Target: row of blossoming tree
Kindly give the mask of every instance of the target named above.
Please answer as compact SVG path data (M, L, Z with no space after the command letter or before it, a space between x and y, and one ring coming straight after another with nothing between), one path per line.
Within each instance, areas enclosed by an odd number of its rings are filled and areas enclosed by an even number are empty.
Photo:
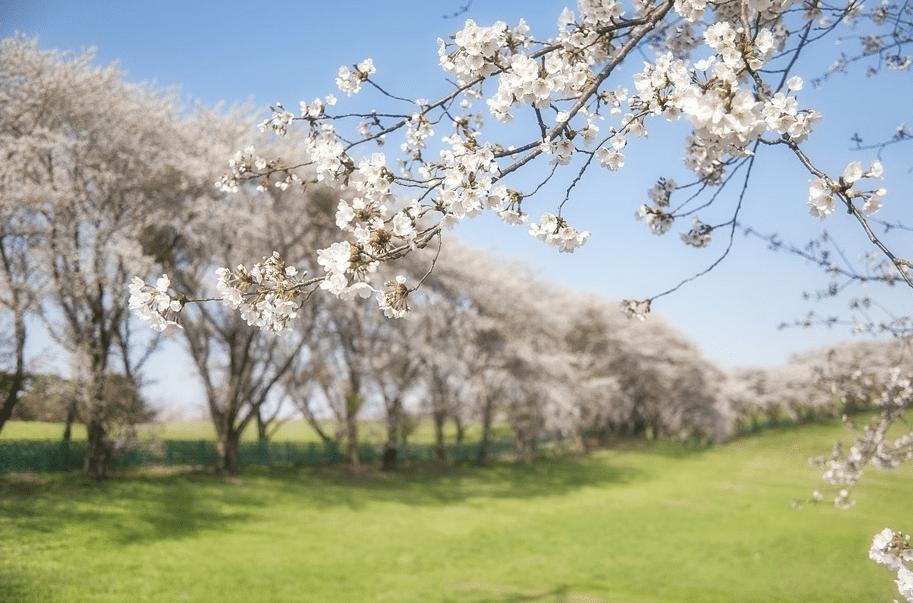
M386 425L385 463L390 467L415 415L431 417L441 458L446 420L455 422L458 434L470 423L481 424L480 460L487 458L494 422L506 418L522 454L533 454L542 435L554 433L583 445L620 436L721 438L768 423L836 412L833 405L808 390L809 369L784 382L766 370L724 376L690 344L658 321L628 322L605 300L548 287L522 268L451 243L447 250L423 250L400 265L407 278L424 283L409 299L411 319L397 322L352 299L339 303L315 296L279 338L249 324L257 314L235 296L220 304L189 304L176 331L200 380L219 442L221 468L237 472L241 432L254 423L263 438L295 407L325 441L343 443L350 463L358 464L359 417L383 415ZM226 195L209 186L217 159L246 136L242 114L180 116L173 101L150 89L123 84L117 71L92 67L89 59L39 51L32 40L5 40L0 55L9 98L3 124L10 166L0 250L4 258L4 314L15 351L4 391L7 417L26 388L33 397L43 391L36 377L26 384L25 325L36 322L49 330L72 368L57 397L90 427L86 472L103 476L113 443L132 420L106 391L124 382L141 391L144 365L161 341L133 332L123 290L130 284L136 302L150 299L169 312L175 303L167 294L172 285L197 299L224 295L224 287L208 279L215 272L252 284L263 279L294 278L300 273L281 258L304 257L302 272L320 265L307 263L308 250L331 244L341 221L339 200L357 198L357 190L324 186L306 192L280 187ZM256 257L264 247L275 251L250 269L218 269L238 257ZM159 278L152 293L130 273L157 274L163 269L172 276ZM151 122L127 136L121 128L132 119ZM294 151L272 143L278 154ZM141 154L134 135L146 146Z
M34 40L13 37L0 43L1 147L8 160L3 170L0 312L11 349L0 429L23 397L42 395L43 381L25 360L28 330L51 334L55 364L68 378L55 380L58 398L88 427L86 473L103 478L118 445L127 445L136 413L128 413L111 392L126 383L131 391L143 390L148 359L162 351L162 339L137 326L130 305L148 319L150 307L161 316L192 299L222 299L224 304L188 303L174 332L199 380L218 439L220 468L237 472L239 441L244 430L255 424L264 438L295 407L324 439L342 444L351 463L359 464L359 420L372 415L386 419L385 465L393 467L413 416L430 416L435 427L438 455L443 458L445 422L453 421L461 433L470 423L481 426L480 462L488 458L495 423L507 419L521 455L533 455L542 436L549 434L581 441L583 434L719 438L725 431L715 389L718 373L688 342L658 321L630 323L602 300L547 287L523 269L460 246L428 249L409 257L399 266L407 279L424 282L422 290L409 296L410 321L394 321L355 299L338 301L320 297L287 313L281 338L250 324L263 318L238 289L266 281L292 281L322 265L308 259L308 250L331 245L341 222L338 199L357 200L358 187L325 185L304 192L292 187L244 188L229 196L212 186L222 157L247 138L257 138L277 153L295 153L296 147L248 131L253 124L244 112L214 114L201 109L184 115L173 97L151 88L126 84L117 69L92 66L91 55L74 56L38 49ZM238 257L261 257L263 248L273 251L250 268L223 269ZM151 289L130 275L159 276ZM168 296L173 287L185 293L181 301ZM283 257L300 257L294 268Z

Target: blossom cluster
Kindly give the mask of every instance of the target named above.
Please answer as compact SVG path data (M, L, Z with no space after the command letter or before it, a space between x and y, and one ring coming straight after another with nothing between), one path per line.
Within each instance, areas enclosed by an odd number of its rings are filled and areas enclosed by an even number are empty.
M651 302L649 299L645 300L624 299L621 303L622 310L627 317L643 321L651 311Z
M239 183L246 177L250 175L255 176L267 169L269 162L265 159L257 155L253 146L248 146L238 152L228 162L230 171L222 176L216 183L216 187L225 192L233 193L239 191Z
M134 277L129 286L129 309L144 321L149 322L152 329L164 333L172 327L181 328L174 319L183 308L183 302L167 292L171 286L169 277L164 274L158 278L154 287L147 286L141 278Z
M361 90L363 82L376 72L376 69L371 58L367 58L356 65L354 71L345 66L339 67L336 83L340 90L350 96L357 93Z
M275 134L281 137L287 134L289 126L294 118L294 114L286 110L282 103L277 101L272 109L272 114L270 118L260 123L259 126L260 131L272 130Z
M706 0L675 0L673 9L688 22L692 23L703 20L707 4Z
M432 172L428 171L426 175L439 177L441 190L437 198L438 208L443 211L450 225L464 218L478 216L486 206L497 208L503 205L504 200L498 195L506 189L495 189L494 185L499 176L499 167L495 159L493 146L489 144L480 144L475 136L463 136L456 133L442 140L450 147L440 150L440 161Z
M671 226L674 220L673 216L668 212L671 196L677 186L675 181L671 179L661 178L647 193L653 203L652 205L642 204L635 214L635 218L645 222L653 234L660 235L665 234Z
M477 25L472 19L468 19L463 28L452 37L454 49L443 39L438 38L438 51L441 67L454 76L460 84L467 84L479 78L491 75L500 69L510 54L510 49L528 42L526 35L529 29L526 23L521 19L517 26L511 30L505 22L499 21L487 27Z
M808 204L811 215L816 217L823 218L834 212L836 203L834 198L838 196L850 202L857 198L863 201L862 211L870 215L876 213L883 205L882 201L887 191L883 188L865 191L856 190L854 185L863 178L870 178L879 179L883 177L883 165L878 161L873 162L868 170L864 169L862 163L858 161L853 161L846 166L839 180L835 182L826 177L815 178L809 183Z
M913 573L908 566L913 563L913 548L910 536L893 530L886 528L874 536L869 552L869 558L878 564L896 572L896 583L899 594L908 602L913 602Z
M538 223L529 225L529 233L536 238L558 248L560 252L571 252L583 245L590 236L590 232L578 230L568 225L566 220L562 217L547 213L540 218Z
M409 120L405 134L405 140L401 146L401 151L405 154L411 155L416 159L420 159L420 152L426 147L426 141L434 136L435 132L425 110L423 110L412 114ZM425 106L424 99L420 99L415 102L421 107Z
M287 264L276 251L248 269L243 265L238 265L236 269L222 268L217 269L217 287L223 302L238 310L243 318L249 325L256 326L275 333L281 333L287 328L289 320L295 318L302 302L302 275L295 266Z
M365 298L370 296L374 291L372 287L362 279L377 269L378 262L370 259L359 246L353 245L346 241L336 242L324 249L318 250L317 261L327 274L320 284L320 288L344 299L359 297Z
M634 78L637 97L633 102L655 114L663 114L668 120L684 116L692 127L685 162L701 179L709 183L719 183L722 177L726 158L749 155L751 145L767 131L788 135L793 142L800 142L806 138L820 115L813 110L799 110L796 99L781 92L759 100L749 75L760 69L781 44L772 30L762 28L749 40L744 29L727 21L718 21L704 31L704 43L714 52L710 56L691 64L686 59L678 59L670 52L660 56ZM790 92L802 89L801 78L790 81Z
M683 242L688 245L699 248L705 247L710 244L713 227L702 222L698 217L693 218L692 227L688 232L681 235Z
M217 189L229 193L238 193L240 182L254 178L258 181L257 190L263 192L272 186L280 190L286 190L292 184L301 183L300 178L296 173L285 167L281 161L277 159L268 160L258 155L253 146L248 146L237 152L233 158L229 160L229 172L222 175L215 185ZM271 124L270 119L260 125L265 129L270 126L277 133L288 127L288 121L284 126Z
M410 291L406 284L406 278L400 274L392 281L385 282L386 291L377 291L376 295L379 307L387 318L401 318L405 316L409 309L407 299Z

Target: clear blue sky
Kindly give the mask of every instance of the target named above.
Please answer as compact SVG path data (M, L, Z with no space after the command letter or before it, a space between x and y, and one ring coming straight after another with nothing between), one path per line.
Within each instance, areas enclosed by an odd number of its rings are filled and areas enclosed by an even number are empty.
M468 14L454 21L441 18L464 1L353 1L281 3L157 1L149 2L0 1L0 35L19 31L39 37L41 47L77 50L96 46L100 63L118 61L130 81L154 81L163 86L179 86L186 97L207 103L252 101L262 106L279 99L290 107L333 91L337 66L373 57L380 79L401 95L432 98L447 88L437 61L435 39L456 30L467 16L483 24L500 18L511 23L523 15L542 38L552 34L560 8L573 1L475 0ZM682 129L655 122L647 144L630 145L625 169L616 174L600 172L584 180L572 202L570 220L593 231L588 245L573 255L558 254L525 234L486 217L460 227L459 236L472 244L523 260L538 268L546 279L613 297L644 297L663 289L712 261L725 244L721 235L708 250L685 248L674 233L657 239L632 217L657 175L669 175L688 180L681 165ZM846 330L775 330L778 323L798 317L815 307L802 299L800 292L825 282L818 270L796 259L768 252L759 242L740 238L728 260L710 275L658 303L656 311L698 343L707 356L725 365L781 363L792 353L850 337ZM913 82L909 75L888 74L872 81L861 75L836 78L820 91L807 86L799 100L818 109L825 117L807 147L813 159L837 173L849 160L873 158L850 151L850 136L855 132L887 138L913 108ZM806 214L807 177L787 155L778 151L766 154L756 166L755 184L747 198L742 220L764 231L777 231L786 238L802 243L828 227L856 257L867 248L848 216L837 213L821 224ZM890 151L885 157L889 193L883 217L913 223L910 199L913 146ZM181 397L189 369L159 359L154 372L162 377L176 370L178 379L160 383L154 393L160 399ZM832 41L799 66L797 73L810 80L833 59ZM900 290L890 295L895 306L910 306L910 292ZM726 209L701 214L706 222L726 219ZM631 87L629 75L641 65L629 68L618 82ZM897 245L908 256L913 252L909 240ZM563 180L551 190L555 198L567 183ZM548 211L556 204L543 202L534 209ZM864 112L862 103L879 109Z

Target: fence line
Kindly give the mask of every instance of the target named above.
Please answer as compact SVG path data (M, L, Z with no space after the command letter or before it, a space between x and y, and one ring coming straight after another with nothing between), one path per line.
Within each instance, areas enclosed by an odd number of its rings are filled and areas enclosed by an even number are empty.
M82 467L86 444L82 442L10 440L0 442L0 473L23 472L47 472L76 470ZM163 440L140 445L116 452L112 458L112 466L119 468L162 466L214 466L217 458L216 443L210 440L189 441L179 440ZM239 464L244 465L326 465L345 461L345 455L335 443L262 442L242 442L239 447ZM402 461L429 462L435 458L435 446L431 444L406 444L399 447L397 457ZM445 454L448 462L462 462L475 459L479 455L480 443L445 444ZM364 443L359 446L360 459L367 464L380 460L383 445ZM496 440L489 443L490 455L500 455L514 447L513 440Z

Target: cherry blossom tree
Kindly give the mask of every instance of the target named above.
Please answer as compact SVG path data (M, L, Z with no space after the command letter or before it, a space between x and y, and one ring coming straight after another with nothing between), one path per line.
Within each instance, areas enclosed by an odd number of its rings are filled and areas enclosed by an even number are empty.
M438 414L447 404L446 400L460 399L479 420L482 430L478 461L483 464L489 460L493 424L500 410L499 406L511 392L527 410L536 399L528 391L540 384L545 392L557 382L547 377L555 372L548 368L555 358L555 348L547 343L557 332L554 328L558 317L549 313L540 296L542 285L521 267L494 261L485 255L461 246L453 245L437 258L435 267L426 282L426 295L415 303L430 304L429 312L443 312L444 320L430 324L428 333L430 350L428 357L434 366ZM439 359L437 349L449 350L447 358ZM443 420L439 413L438 425L442 428Z
M691 343L658 320L645 322L625 320L598 298L578 295L576 303L564 302L564 306L573 309L565 314L569 319L564 335L578 373L576 382L585 401L580 402L580 429L603 441L613 436L632 435L640 437L721 440L727 435L727 419L719 401L718 384L723 377L714 366L703 358Z
M402 438L405 425L405 407L408 396L416 391L421 381L419 377L426 370L425 355L419 347L427 344L425 339L412 332L413 329L421 329L420 320L407 322L403 321L381 323L383 330L375 341L382 342L383 352L370 355L370 374L384 406L386 434L382 455L382 468L386 470L396 469L398 462L398 446Z
M37 49L35 41L18 37L4 40L0 46L0 77L4 84L2 116L4 164L3 236L4 306L14 313L17 365L21 365L21 350L25 334L21 316L38 301L45 326L70 357L71 373L88 436L85 473L97 478L105 475L112 444L109 434L126 416L106 402L107 380L116 373L137 384L140 370L156 340L145 329L136 337L131 337L126 289L131 275L151 275L153 262L147 250L156 244L149 230L168 219L172 210L206 181L191 177L196 166L193 139L179 115L173 98L148 87L125 84L117 68L92 66L92 53L75 56ZM27 284L40 282L40 298ZM167 288L167 276L158 285Z
M8 358L12 358L11 366L5 367L10 372L5 376L0 393L0 431L12 415L15 407L26 386L27 381L25 351L27 330L26 321L29 316L35 314L38 292L32 255L29 251L29 237L21 226L21 220L28 220L28 216L21 216L17 206L5 204L13 199L12 182L4 181L0 186L4 205L0 209L0 277L0 320L10 323L12 332L11 342L0 342L10 349L3 354ZM7 114L0 114L5 127ZM10 172L3 172L5 177Z
M3 168L0 172L0 319L12 334L2 342L5 357L11 359L0 395L0 431L10 417L26 385L26 365L25 352L28 317L36 314L42 284L35 254L30 250L38 241L39 230L36 221L35 208L29 198L30 188L23 183L34 180L40 149L32 143L35 137L43 135L42 115L34 111L19 113L31 103L27 97L32 91L23 85L24 76L33 76L34 72L23 73L20 62L33 63L34 48L24 41L13 39L0 42L0 156L4 158Z
M227 299L220 305L194 304L181 314L180 328L170 320L160 325L179 332L202 385L208 410L217 435L218 465L220 470L233 474L239 471L239 444L244 430L253 423L267 430L265 423L280 415L290 379L310 350L312 322L303 314L316 312L316 306L310 306L280 338L260 328L266 321L274 321L271 330L281 330L288 317L260 314L237 299ZM277 189L258 199L242 194L226 199L217 194L199 197L182 208L177 218L161 229L158 238L166 242L158 261L174 276L174 285L187 292L191 299L218 299L229 281L235 287L251 286L268 280L293 278L298 268L285 263L280 257L302 252L304 245L312 244L321 233L320 220L326 213L327 197L316 191L304 202ZM274 251L249 268L218 269L234 257L256 258L265 245ZM219 147L240 137L240 133L226 122L221 139L209 139ZM209 278L218 272L220 279L216 284Z
M366 314L363 306L348 301L334 306L321 321L317 332L320 336L314 350L317 359L314 376L323 397L340 427L345 447L345 455L352 468L358 468L361 463L359 452L359 415L365 406L369 392L370 358L379 334L378 323Z
M448 419L453 419L458 427L458 442L463 438L460 430L462 426L461 415L465 406L464 399L469 379L465 373L466 367L455 353L429 354L423 375L424 387L424 401L432 422L434 433L434 455L437 462L446 462L445 426ZM455 350L458 343L460 330L463 326L464 314L467 310L459 308L454 303L436 307L436 311L422 314L422 325L425 330L423 336L424 340L449 350Z
M742 368L731 371L727 376L723 397L734 431L746 433L756 431L761 428L799 420L799 416L815 412L822 416L832 416L838 412L835 404L821 404L820 390L815 388L814 377L808 366L791 363L785 366L756 368Z

